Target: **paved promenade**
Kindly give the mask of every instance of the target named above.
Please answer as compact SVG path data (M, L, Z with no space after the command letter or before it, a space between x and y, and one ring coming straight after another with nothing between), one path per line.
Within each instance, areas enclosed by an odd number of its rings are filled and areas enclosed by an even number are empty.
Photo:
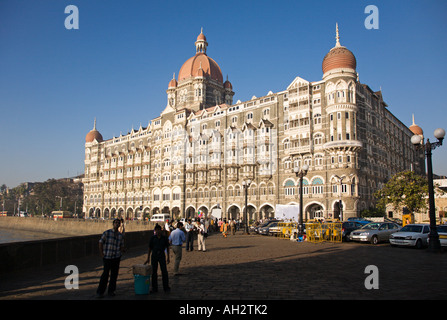
M147 252L147 246L129 249L122 259L115 298L106 296L100 300L238 300L353 299L447 299L447 252L439 253L430 253L426 250L417 250L409 248L394 248L387 244L372 245L357 243L298 243L287 240L257 235L237 235L224 238L219 234L212 234L206 239L207 252L183 252L183 257L180 267L181 275L172 277L174 257L171 251L171 262L168 266L171 293L164 293L159 275L159 293L147 295L135 295L134 284L131 266L145 262ZM102 270L102 262L100 258L90 257L69 263L77 266L80 272L79 289L67 290L64 285L65 277L65 265L52 265L39 270L18 272L0 276L0 300L18 299L45 300L97 300L95 293ZM370 275L365 273L365 268L369 265L377 266L379 274L378 281L379 289L365 289L365 279Z

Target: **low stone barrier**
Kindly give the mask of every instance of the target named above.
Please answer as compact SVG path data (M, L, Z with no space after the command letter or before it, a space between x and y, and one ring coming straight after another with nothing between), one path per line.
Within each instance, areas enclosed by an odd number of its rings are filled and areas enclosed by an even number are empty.
M98 243L100 238L100 234L83 236L69 237L54 239L19 242L0 244L0 274L31 268L40 268L50 264L61 263L66 263L71 264L77 259L89 256L99 255L99 248ZM126 248L141 246L147 244L152 234L153 236L153 230L125 232L125 244Z
M32 217L23 218L19 217L0 217L0 228L45 232L70 236L97 234L101 234L106 230L112 228L112 224L113 220L103 220L67 219L60 219L56 220L48 218ZM137 221L125 221L126 231L139 231L152 230L156 222L141 221L135 220Z

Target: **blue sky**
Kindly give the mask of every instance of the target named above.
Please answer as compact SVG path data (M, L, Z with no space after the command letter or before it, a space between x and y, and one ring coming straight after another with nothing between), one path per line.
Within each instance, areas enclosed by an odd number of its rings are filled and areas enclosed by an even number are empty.
M352 51L356 57L360 81L379 91L381 87L390 111L409 127L414 113L416 123L423 128L426 137L433 139L433 131L439 127L447 128L446 100L443 95L447 86L447 64L445 60L447 49L447 2L443 0L411 1L348 0L334 1L271 1L229 0L225 1L61 0L0 0L0 132L1 136L0 183L12 187L26 181L44 181L50 178L60 178L83 173L85 135L92 129L95 116L98 129L106 140L144 125L159 115L166 105L166 91L169 81L187 59L195 54L194 42L202 26L209 44L207 52L220 66L224 76L232 82L236 101L284 90L297 75L312 82L322 79L321 63L325 55L335 44L335 23L339 22L341 43ZM434 151L434 173L447 175L447 144ZM79 30L67 30L63 24L67 15L64 11L67 5L76 5L79 10ZM365 7L371 4L379 8L379 30L365 29Z

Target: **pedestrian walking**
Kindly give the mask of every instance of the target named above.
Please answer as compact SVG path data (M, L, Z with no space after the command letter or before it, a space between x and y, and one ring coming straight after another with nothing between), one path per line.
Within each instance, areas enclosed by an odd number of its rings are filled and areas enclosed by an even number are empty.
M236 231L236 223L234 219L232 219L230 225L232 235L235 235Z
M108 284L108 296L115 296L116 284L118 276L121 257L124 250L124 239L123 234L119 232L119 228L122 222L118 219L113 220L113 228L105 231L102 235L99 241L99 251L103 259L103 263L104 267L97 290L98 297L103 297L103 296ZM110 280L108 279L110 274Z
M188 222L186 226L185 225L186 235L186 251L193 251L193 246L195 231L196 230L195 226L191 223L191 219L188 219Z
M179 268L180 262L182 258L182 245L186 240L185 232L181 230L183 226L182 222L178 222L174 231L172 231L169 237L169 241L172 248L172 250L175 256L174 267L174 276L178 275Z
M210 221L209 219L205 219L204 224L205 229L206 233L210 232Z
M149 242L149 246L147 259L143 264L151 263L152 267L152 288L151 292L154 293L158 292L158 283L157 279L158 275L158 264L161 270L162 276L163 287L165 292L170 292L168 273L166 265L170 263L169 250L169 241L168 237L162 234L161 226L157 224L154 229L155 235L152 236ZM167 253L165 255L165 249Z
M227 238L225 237L227 237L228 229L228 224L225 219L224 221L221 225L220 231L222 232L223 237Z
M170 236L169 235L171 231L170 226L169 219L166 219L166 220L165 224L164 229L166 236Z
M205 242L205 238L207 235L207 233L204 224L202 224L200 220L197 221L198 229L198 251L202 251L205 252L206 250Z

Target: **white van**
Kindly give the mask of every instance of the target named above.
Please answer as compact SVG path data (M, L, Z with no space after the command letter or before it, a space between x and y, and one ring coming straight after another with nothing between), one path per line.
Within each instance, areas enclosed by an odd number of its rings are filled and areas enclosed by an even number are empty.
M171 218L169 214L154 214L150 219L150 221L165 222L167 220L171 220Z

